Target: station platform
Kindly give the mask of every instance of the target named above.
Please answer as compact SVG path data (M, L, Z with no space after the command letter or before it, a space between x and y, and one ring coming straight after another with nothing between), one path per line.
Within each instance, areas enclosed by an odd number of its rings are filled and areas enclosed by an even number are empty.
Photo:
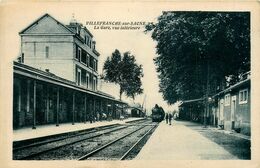
M23 140L37 138L52 135L63 133L71 132L76 131L93 128L98 127L111 125L118 124L124 124L124 123L142 119L144 118L129 118L127 119L121 120L103 121L99 121L92 123L88 122L84 124L85 123L76 123L73 125L70 123L61 124L58 126L54 125L56 124L46 125L41 125L36 127L36 129L28 128L22 128L15 130L13 130L13 141L19 141Z
M168 125L164 122L161 122L148 141L136 157L135 160L210 160L234 160L239 159L231 154L222 147L208 139L202 135L198 132L187 127L183 121L174 121L172 125Z

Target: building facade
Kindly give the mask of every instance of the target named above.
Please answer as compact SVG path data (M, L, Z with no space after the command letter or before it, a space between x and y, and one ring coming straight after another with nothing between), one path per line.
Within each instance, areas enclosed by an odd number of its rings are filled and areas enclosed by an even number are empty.
M208 110L206 110L205 105L205 98L196 99L189 101L184 101L179 107L180 112L179 117L182 119L194 121L206 124L207 125L212 125L230 131L235 131L247 135L251 135L251 86L250 71L241 78L239 82L221 91L216 94L211 96L208 105Z
M23 63L42 70L47 71L61 77L71 81L75 81L78 85L91 90L97 90L98 80L98 58L100 54L96 50L96 43L93 39L93 35L89 32L87 28L83 26L74 19L72 19L68 25L64 25L48 14L45 14L23 30L19 33L21 37L21 51L22 59Z
M249 135L251 134L251 104L250 106L251 100L251 84L250 73L248 73L247 77L243 80L232 86L226 89L214 96L214 97L217 101L217 105L213 109L216 114L217 121L218 125L222 126L225 130L234 130L238 132L240 132L244 134Z
M13 128L16 129L30 126L35 129L37 125L52 124L56 124L57 127L60 123L70 123L74 124L78 122L92 122L110 119L119 119L122 112L127 104L119 100L112 96L97 89L98 81L98 59L100 55L96 50L96 44L91 33L73 18L68 25L64 25L48 14L45 14L19 33L21 37L21 55L18 59L18 61L14 61L13 70Z

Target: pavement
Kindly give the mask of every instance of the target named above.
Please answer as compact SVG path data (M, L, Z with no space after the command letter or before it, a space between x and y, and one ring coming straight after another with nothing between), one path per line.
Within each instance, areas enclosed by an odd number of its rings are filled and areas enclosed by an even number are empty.
M32 129L31 127L27 128L22 128L15 130L13 130L13 141L17 141L35 138L58 134L63 133L76 131L86 129L97 127L110 125L117 124L123 124L126 122L143 119L141 118L127 118L129 119L120 120L104 121L100 121L92 123L91 124L88 122L84 124L85 123L75 123L75 125L70 124L72 123L61 124L58 126L54 125L56 124L46 125L41 125L36 127L36 129Z
M236 137L248 140L251 140L251 136L235 132L234 130L224 130L218 127L213 126L209 125L207 125L206 129L217 132L219 132L230 135ZM181 124L188 126L192 126L194 128L198 127L197 128L201 127L199 128L203 127L205 129L204 126L201 125L203 124L199 123L198 123L190 121L179 120L178 124L179 123L183 123Z
M189 127L185 126L185 122L181 121L174 121L173 125L168 125L164 122L161 122L150 138L142 149L136 157L135 160L235 160L239 158L231 154L222 147L210 140L205 137L195 130L190 129Z
M246 135L239 133L238 133L233 130L232 131L224 130L218 129L220 128L210 127L212 128L208 128L213 131L220 132L233 136L248 140L251 140L251 136Z

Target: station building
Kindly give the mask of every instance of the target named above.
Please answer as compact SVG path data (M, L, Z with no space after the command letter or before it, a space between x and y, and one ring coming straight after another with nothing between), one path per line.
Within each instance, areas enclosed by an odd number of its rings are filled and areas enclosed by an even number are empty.
M251 84L250 71L241 76L240 81L233 85L228 87L225 89L213 95L211 95L209 103L209 109L205 111L205 99L201 98L187 101L185 101L179 106L180 112L179 116L181 119L199 122L202 123L204 122L204 116L206 119L206 124L218 127L230 131L235 131L247 135L251 135Z
M112 96L103 92L98 89L98 59L100 55L96 48L96 43L93 39L93 36L87 28L73 18L68 25L63 24L48 14L45 14L27 27L19 33L21 37L21 56L14 63L13 67L14 71L13 90L13 125L14 129L30 126L35 129L37 125L50 124L55 124L71 122L73 124L77 122L95 121L110 118L118 118L126 105L124 102L117 100Z
M93 35L90 33L86 27L84 27L73 18L68 25L64 25L48 14L45 14L23 30L19 33L21 37L21 48L22 62L27 65L37 68L44 71L47 71L63 78L71 81L75 81L79 85L84 87L87 89L96 90L98 81L98 71L97 73L98 65L98 58L100 55L96 49L96 43L93 39Z
M127 110L129 116L134 117L144 117L145 115L145 111L143 107L142 108L141 104L137 103L132 103L134 104L129 104Z
M251 134L251 104L251 87L250 82L251 84L250 72L249 72L245 74L241 81L233 85L213 96L217 101L217 105L213 108L217 121L218 125L220 125L226 130L234 130L238 132L240 132L244 134L249 135Z

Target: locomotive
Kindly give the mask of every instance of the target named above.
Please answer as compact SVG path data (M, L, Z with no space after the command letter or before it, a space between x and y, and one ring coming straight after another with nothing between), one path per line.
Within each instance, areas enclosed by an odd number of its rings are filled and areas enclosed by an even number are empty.
M156 104L154 108L152 110L152 122L162 122L160 121L164 120L165 113L162 107L161 107Z

